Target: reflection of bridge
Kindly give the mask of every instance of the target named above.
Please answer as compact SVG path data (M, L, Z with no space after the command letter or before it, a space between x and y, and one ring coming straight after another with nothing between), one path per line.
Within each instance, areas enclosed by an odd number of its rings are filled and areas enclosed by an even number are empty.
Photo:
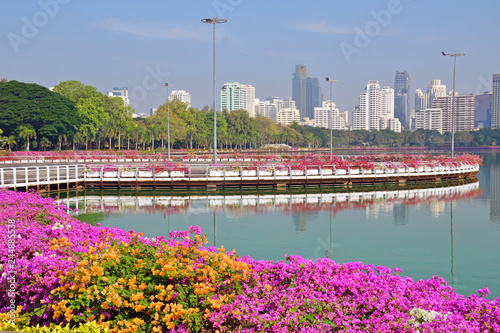
M114 171L107 171L103 169L94 172L85 169L83 164L52 165L0 168L0 187L4 187L16 189L25 189L34 188L38 191L45 191L76 188L137 188L141 187L152 188L214 188L237 187L241 188L311 186L341 186L404 183L437 182L445 180L473 178L479 170L479 165L443 166L411 168L407 166L390 169L385 166L371 170L357 169L337 169L333 167L317 167L305 170L281 169L268 170L256 168L256 170L233 170L209 171L194 167L192 174L186 174L182 171L145 172L137 170L129 171L119 167Z
M243 212L249 214L255 214L273 211L291 212L330 211L339 211L347 209L368 207L375 204L387 204L398 203L411 205L428 202L434 200L452 200L476 196L480 193L479 182L455 186L436 188L357 192L345 193L276 194L236 195L209 195L164 196L112 195L108 196L90 195L58 200L70 208L79 208L81 213L102 212L109 212L144 211L171 214L180 214L188 211L192 213L207 213L213 211Z

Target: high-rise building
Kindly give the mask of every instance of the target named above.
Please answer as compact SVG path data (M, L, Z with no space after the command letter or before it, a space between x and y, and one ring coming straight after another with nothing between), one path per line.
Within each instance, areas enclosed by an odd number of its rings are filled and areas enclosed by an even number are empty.
M283 107L288 108L296 108L296 104L294 100L290 97L286 97L283 101Z
M434 109L435 108L426 108L416 111L415 112L415 129L434 130L438 131L441 134L443 134L443 129L442 124L443 126L442 115L442 110L438 108Z
M448 96L434 98L432 104L432 108L438 108L442 110L442 128L443 132L452 132L452 114L454 114L455 124L455 131L472 131L474 128L475 95L467 95L461 96L456 93L456 94L452 91ZM455 94L455 98L452 97Z
M260 100L256 98L254 104L254 109L255 109L254 113L255 117L261 116L262 117L266 117L271 119L276 122L276 120L277 115L276 106L269 101L268 100L264 101L260 101Z
M242 84L241 87L245 90L246 94L246 99L245 104L246 102L245 110L247 110L249 114L250 117L255 117L254 110L255 112L255 103L254 105L255 99L255 87L251 85L247 84Z
M388 114L389 118L394 118L394 89L391 88L387 86L383 86L380 92L380 116L384 116Z
M222 88L220 93L221 101L221 111L226 111L230 112L234 110L246 110L251 116L254 109L252 102L249 102L247 98L247 94L251 96L255 96L255 90L253 86L249 85L243 85L237 82L226 82ZM252 106L252 110L248 109ZM255 97L251 100L254 101Z
M396 71L394 87L394 117L399 119L401 123L405 128L409 128L410 101L409 97L410 85L410 79L409 75L407 71Z
M296 69L292 79L292 99L294 100L302 118L306 117L313 118L314 114L314 107L320 106L322 102L322 93L318 78L307 77L306 72L306 65L296 65Z
M129 106L130 104L129 96L127 87L114 87L112 91L110 92L108 92L108 96L117 97L119 97L123 99L124 103L125 106Z
M491 128L494 129L500 128L500 74L493 74L492 77L492 84L493 82L492 89L492 95L491 116Z
M486 92L482 94L475 96L475 107L474 124L475 128L490 128L491 126L492 97L492 92Z
M427 108L427 105L426 94L423 93L421 89L417 88L415 92L415 106L414 110L417 111Z
M357 129L374 130L378 130L379 126L380 108L381 99L380 98L381 92L379 83L375 80L370 80L365 89L365 93L360 94L359 103L360 108L358 117L360 117L356 123L361 128L354 128Z
M336 106L335 102L329 101L323 101L322 106L314 108L314 127L330 128L330 119L331 121L331 128L334 130L346 130L346 123L344 118L339 115L339 111Z
M441 84L441 80L431 80L427 90L427 95L426 99L427 105L425 106L429 108L433 106L432 105L434 98L439 97L446 97L446 85Z
M191 107L191 95L187 92L183 90L174 90L169 94L168 99L170 101L178 100L186 104L188 108Z
M277 115L281 109L285 107L287 108L290 106L284 106L284 101L278 97L276 96L272 96L274 97L270 97L266 98L266 101L268 101L275 107L275 111ZM295 106L292 107L295 108Z

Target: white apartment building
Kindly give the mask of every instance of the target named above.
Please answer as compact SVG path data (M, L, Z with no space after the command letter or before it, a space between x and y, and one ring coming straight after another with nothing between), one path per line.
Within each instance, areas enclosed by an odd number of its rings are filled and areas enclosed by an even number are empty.
M391 116L388 118L394 118L394 89L384 85L380 92L380 116L384 116L387 115Z
M296 108L281 108L278 113L277 111L276 122L285 125L289 125L295 122L299 123L301 119L299 110Z
M427 103L426 107L431 108L432 106L433 100L437 97L446 97L447 93L446 92L446 85L441 84L441 80L431 80L427 90L427 98L426 96Z
M346 123L343 117L339 116L339 111L336 106L335 102L331 101L323 101L322 106L320 107L314 107L314 123L313 121L315 127L330 128L330 127L335 130L346 130Z
M415 112L415 129L434 130L438 131L441 134L443 134L442 110L439 108L426 108L416 111Z
M453 100L453 91L447 96L434 98L432 104L432 108L438 108L442 110L442 132L452 132L452 109L454 109L455 127L455 131L470 131L474 130L475 95L469 95L461 96L457 93Z
M391 117L389 116L391 115L388 114L381 116L379 120L379 130L389 129L390 130L395 132L400 133L402 128L400 120L397 118Z
M254 105L252 105L252 101L255 101L255 88L250 85L244 85L234 81L225 83L221 89L220 94L220 101L221 111L226 111L230 112L234 110L246 110L249 114L251 116L254 109ZM250 102L249 97L251 100Z
M359 109L358 118L356 124L359 128L354 129L363 129L367 130L378 129L380 113L380 86L377 80L370 80L365 89L365 93L360 94L359 103Z
M129 96L127 87L114 87L112 91L110 92L108 92L108 96L115 97L119 97L123 99L124 103L125 106L129 106L130 104Z
M188 108L191 107L191 95L187 92L183 90L174 90L169 94L168 99L170 101L178 100L186 104Z
M255 117L255 113L254 115L255 109L255 87L251 85L247 84L242 84L241 87L245 90L246 96L246 105L245 110L247 110L249 114L250 117Z
M277 117L276 106L269 101L268 100L264 101L260 101L257 97L254 101L254 115L255 117L260 116L269 118L273 120L274 121L276 121Z
M356 110L353 114L353 129L378 130L380 127L380 118L387 115L389 120L394 118L394 89L387 86L385 86L381 89L377 80L370 80L368 83L364 93L360 94L359 103L359 110Z

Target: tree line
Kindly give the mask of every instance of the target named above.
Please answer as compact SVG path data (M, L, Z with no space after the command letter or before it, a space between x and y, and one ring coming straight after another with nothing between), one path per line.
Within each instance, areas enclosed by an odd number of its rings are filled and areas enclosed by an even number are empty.
M199 110L179 101L166 102L160 106L155 114L145 119L132 117L134 111L131 106L126 106L120 97L112 97L101 93L93 86L85 85L78 81L62 81L52 91L40 85L5 80L0 81L0 127L1 143L5 149L15 149L59 150L68 149L166 149L169 126L171 147L176 148L205 150L213 147L213 111L208 106ZM290 146L313 148L330 147L330 133L329 129L303 126L295 123L289 126L278 124L266 117L251 118L245 110L217 113L217 144L219 148L236 149L253 149L260 148L268 144L286 144ZM346 148L355 146L402 147L445 147L451 145L451 134L425 130L409 131L398 133L389 130L375 131L358 130L352 131L342 131L334 130L332 137L332 145L337 148ZM455 133L455 146L495 146L500 144L500 130L485 128L478 131L463 131Z

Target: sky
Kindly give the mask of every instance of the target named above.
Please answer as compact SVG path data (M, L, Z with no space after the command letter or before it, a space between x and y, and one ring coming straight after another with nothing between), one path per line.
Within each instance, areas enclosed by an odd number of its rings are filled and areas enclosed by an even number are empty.
M234 81L255 86L256 98L264 99L271 96L289 97L292 90L291 79L297 63L307 65L307 76L321 78L324 99L330 99L330 89L324 81L325 76L339 81L333 84L333 98L341 111L352 111L369 80L378 80L381 86L394 86L395 71L407 70L411 79L411 104L415 89L420 88L425 92L431 80L439 79L451 90L453 79L453 58L445 57L440 52L466 54L456 60L456 90L461 94L478 94L491 89L491 74L500 73L500 27L499 21L500 1L424 0L347 1L329 0L300 1L262 0L194 0L182 1L160 0L137 1L125 0L53 0L25 1L3 0L0 15L0 77L52 87L62 81L77 80L104 93L116 87L128 87L132 103L137 113L145 112L166 102L167 93L164 82L174 86L170 90L186 90L191 94L193 107L212 106L213 44L213 26L200 22L204 18L218 17L227 19L226 23L216 25L216 87L218 104L219 90L225 82Z

